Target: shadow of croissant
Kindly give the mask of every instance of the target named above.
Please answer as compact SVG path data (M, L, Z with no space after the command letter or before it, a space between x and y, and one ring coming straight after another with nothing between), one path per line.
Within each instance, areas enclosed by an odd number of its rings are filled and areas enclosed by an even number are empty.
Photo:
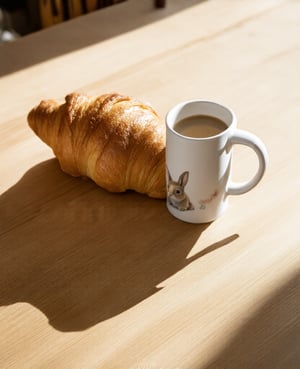
M0 260L1 277L0 284L0 306L13 304L20 301L29 303L44 313L53 327L61 331L74 331L83 330L112 317L134 306L158 291L157 285L177 272L199 257L231 242L239 236L233 235L210 246L187 260L187 256L195 243L209 224L195 225L181 222L171 216L166 209L164 201L151 199L145 196L132 192L121 194L112 194L98 187L91 181L85 181L68 176L61 171L56 160L51 159L32 168L12 187L0 197L1 218L0 223L0 251L2 256Z

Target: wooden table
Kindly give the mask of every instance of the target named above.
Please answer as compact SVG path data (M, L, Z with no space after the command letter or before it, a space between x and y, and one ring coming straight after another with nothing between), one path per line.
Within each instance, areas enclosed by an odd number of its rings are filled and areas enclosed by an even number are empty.
M0 369L7 369L249 369L295 369L300 367L300 127L300 2L293 0L214 1L170 0L166 9L154 10L152 1L131 0L25 37L13 43L0 46L0 171L1 175L0 218ZM209 225L184 224L168 214L164 202L136 194L110 194L88 181L73 178L61 172L51 150L36 137L26 124L26 113L43 98L61 98L74 90L97 95L115 90L149 101L162 116L177 102L192 98L208 98L228 104L238 115L239 127L254 132L266 143L270 157L270 165L262 183L247 195L230 198L230 207L224 216ZM237 148L234 153L234 180L249 179L257 164L250 150Z

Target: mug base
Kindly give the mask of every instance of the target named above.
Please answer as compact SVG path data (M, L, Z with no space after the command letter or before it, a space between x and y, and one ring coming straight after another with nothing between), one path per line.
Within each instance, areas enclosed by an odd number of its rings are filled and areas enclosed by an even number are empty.
M167 202L167 208L170 214L174 216L176 218L187 223L200 224L210 223L214 221L218 218L222 216L226 210L227 204L225 204L215 212L213 213L208 211L194 210L188 210L182 211L175 208Z

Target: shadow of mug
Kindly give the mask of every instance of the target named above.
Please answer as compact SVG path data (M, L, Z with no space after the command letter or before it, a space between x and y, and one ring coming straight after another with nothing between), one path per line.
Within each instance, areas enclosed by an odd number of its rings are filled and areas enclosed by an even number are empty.
M156 286L199 257L231 242L238 236L234 235L206 248L188 260L187 257L192 247L209 224L193 225L179 221L170 215L165 206L165 201L155 200L133 192L122 194L112 194L100 188L90 181L85 181L70 177L62 172L56 160L51 159L32 168L12 187L0 197L0 250L1 254L0 265L2 276L0 283L0 306L13 304L20 301L29 303L44 313L53 327L61 331L74 331L83 330L124 311L144 300L159 290Z

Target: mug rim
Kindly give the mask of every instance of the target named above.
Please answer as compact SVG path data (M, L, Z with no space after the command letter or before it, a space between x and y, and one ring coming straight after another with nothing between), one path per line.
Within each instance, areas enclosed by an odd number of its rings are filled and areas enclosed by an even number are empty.
M213 139L218 138L228 133L229 130L236 128L237 119L235 114L231 108L224 104L220 103L216 101L204 99L193 99L189 100L183 101L173 106L167 113L165 118L165 122L168 129L173 133L179 137L189 140L198 141L208 141ZM174 129L174 125L178 122L175 119L171 124L169 120L171 114L178 110L178 114L186 105L196 104L194 103L205 104L210 104L216 106L221 109L224 110L231 115L231 119L229 124L222 119L221 120L226 124L227 128L223 131L215 135L207 137L192 137L183 135L178 132ZM187 115L188 117L193 115Z

